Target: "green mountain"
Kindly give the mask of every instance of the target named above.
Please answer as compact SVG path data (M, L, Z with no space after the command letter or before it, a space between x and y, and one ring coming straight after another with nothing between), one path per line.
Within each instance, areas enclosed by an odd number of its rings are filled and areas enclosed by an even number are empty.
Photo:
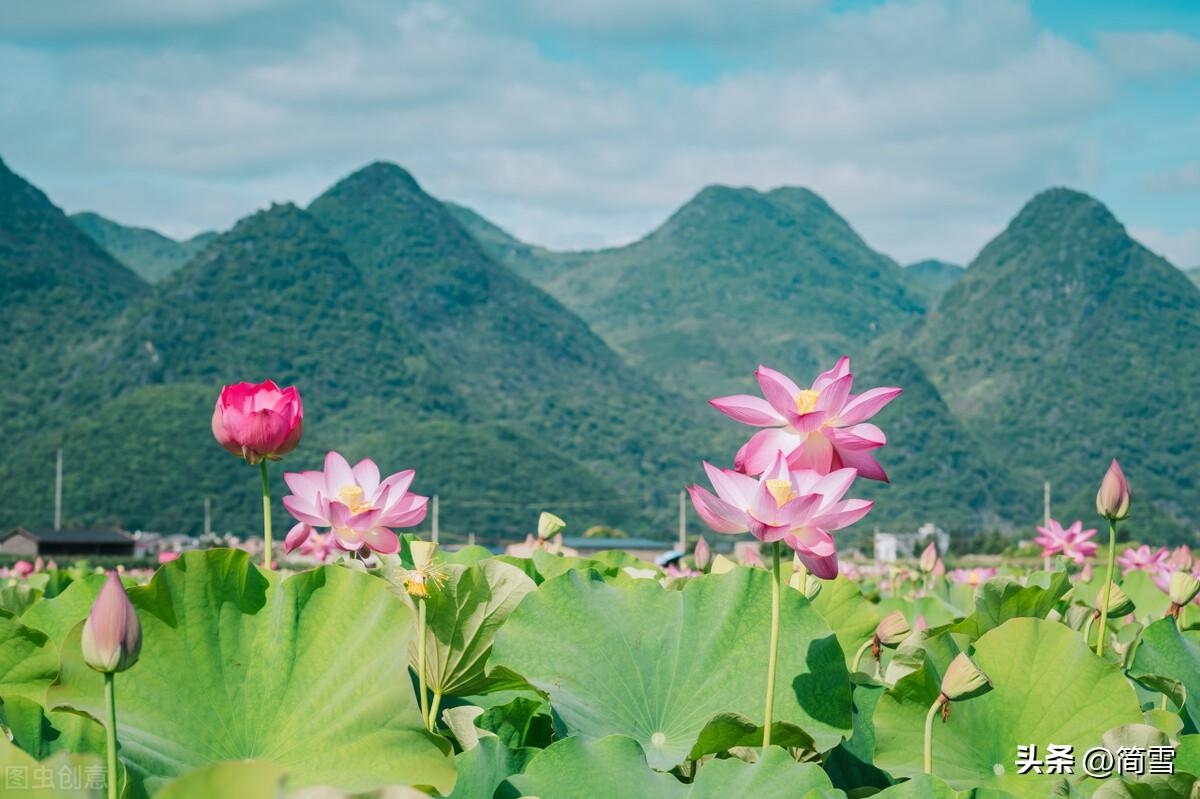
M82 212L71 215L70 220L114 257L151 283L155 283L181 267L217 236L212 232L205 232L183 241L177 241L148 228L125 226L92 212Z
M965 270L962 266L933 259L927 259L906 266L906 272L923 286L928 306L935 305L938 299L955 283L961 278Z
M375 163L341 181L311 204L310 212L325 225L364 272L370 290L385 298L397 317L409 323L471 407L487 418L506 423L576 460L614 484L630 485L643 505L662 509L694 469L694 462L711 451L717 431L702 403L686 403L630 368L571 310L488 255L445 205L425 193L408 173L393 164Z
M23 431L37 428L46 405L52 407L69 401L64 388L63 357L72 352L85 357L96 350L90 331L123 309L128 302L146 292L147 284L77 229L45 195L0 162L0 295L3 299L4 342L0 349L0 433L8 450Z
M1195 268L1184 270L1185 274L1190 277L1193 282L1199 286L1200 286L1200 267Z
M762 362L800 375L830 366L840 354L859 351L882 333L916 319L924 309L921 287L892 260L870 249L852 228L817 195L800 188L782 188L764 193L751 189L711 186L680 208L666 223L638 242L620 248L550 257L542 250L530 259L508 244L501 253L515 269L544 287L590 323L627 361L658 377L666 385L698 399L745 388L755 365Z
M1200 525L1200 442L1195 421L1200 415L1200 364L1194 345L1200 338L1200 291L1178 270L1132 239L1107 209L1092 197L1065 189L1052 189L1030 200L1002 234L989 243L911 337L911 350L954 413L990 456L1011 472L1023 500L1006 517L1036 520L1041 482L1049 479L1060 502L1054 512L1094 520L1093 495L1110 457L1119 457L1140 497L1128 526L1150 538L1183 537Z

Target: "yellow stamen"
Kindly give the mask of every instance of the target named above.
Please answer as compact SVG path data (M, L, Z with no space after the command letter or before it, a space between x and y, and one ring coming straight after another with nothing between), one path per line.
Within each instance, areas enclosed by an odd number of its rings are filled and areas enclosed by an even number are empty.
M767 489L777 503L777 507L781 507L796 496L792 488L790 481L786 479L768 479L765 483Z
M348 507L352 513L357 514L371 509L372 505L365 501L364 492L360 486L356 485L346 485L341 488L338 495L340 501Z
M815 411L817 402L819 397L819 392L811 389L802 389L797 395L795 401L796 409L799 414L806 414Z

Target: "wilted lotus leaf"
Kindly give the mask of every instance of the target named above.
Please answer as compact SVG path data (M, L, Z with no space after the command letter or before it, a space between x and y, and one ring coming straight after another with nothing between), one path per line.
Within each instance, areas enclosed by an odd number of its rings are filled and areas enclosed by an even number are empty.
M569 733L598 738L613 734L630 735L641 744L652 767L668 769L685 760L708 722L721 713L737 714L761 726L770 618L770 575L763 570L737 569L729 573L691 579L681 591L667 590L648 580L612 585L593 573L572 572L545 583L524 601L497 636L491 663L518 673L545 694ZM776 722L801 728L824 751L851 732L850 685L842 651L827 624L798 591L782 591L778 676L774 712Z
M933 722L933 773L956 790L977 787L1004 790L1016 796L1043 799L1060 776L1017 773L1014 761L1018 745L1034 744L1044 753L1050 743L1074 746L1077 753L1099 744L1104 733L1116 726L1142 722L1142 715L1132 687L1118 668L1093 654L1077 633L1058 623L1020 617L1006 622L975 641L972 657L993 682L993 690L969 701L952 703L948 722ZM930 657L923 668L905 678L880 699L874 715L876 737L875 764L897 777L911 777L922 773L924 716L937 696L941 679L939 659Z
M406 662L412 627L412 613L381 578L337 566L323 567L287 578L258 570L240 550L191 552L161 568L149 584L128 591L143 626L143 650L138 664L116 678L121 755L130 772L134 797L145 795L190 770L226 760L262 759L287 769L291 786L324 785L362 791L393 784L431 785L448 790L455 776L447 742L424 732L411 684L396 667ZM81 662L78 625L64 641L61 676L48 695L47 703L104 718L102 677Z

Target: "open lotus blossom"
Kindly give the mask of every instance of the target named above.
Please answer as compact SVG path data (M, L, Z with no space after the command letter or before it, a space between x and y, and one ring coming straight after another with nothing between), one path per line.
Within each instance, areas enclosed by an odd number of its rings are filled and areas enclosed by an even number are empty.
M1077 520L1065 529L1057 520L1051 519L1045 527L1040 526L1036 528L1040 535L1034 541L1043 547L1042 557L1049 557L1060 554L1072 560L1077 564L1082 564L1086 558L1095 555L1098 545L1089 539L1093 538L1097 532L1095 528L1083 530L1082 521Z
M974 586L980 585L989 579L997 575L997 569L993 567L985 567L983 568L961 569L962 568L954 569L950 574L950 578L952 582Z
M315 528L328 528L338 546L346 551L358 551L364 547L385 554L393 554L399 551L399 539L390 528L412 526L420 523L426 516L427 498L407 492L416 472L412 470L401 471L381 481L378 466L371 459L364 459L352 468L343 456L331 450L326 456L324 470L284 474L285 480L293 493L283 499L284 506L298 521L285 538L285 548L289 553L309 539Z
M755 375L764 396L736 395L717 398L709 401L717 410L739 422L765 428L752 436L735 456L735 469L755 476L770 467L777 451L785 452L791 469L813 469L822 474L853 467L861 477L887 482L886 472L869 452L886 444L886 437L878 427L865 422L901 393L902 389L893 387L874 388L857 395L851 394L853 380L848 357L843 356L832 369L818 375L809 388L802 389L783 373L760 365Z
M1164 570L1170 557L1170 551L1164 547L1153 551L1148 545L1142 545L1137 548L1127 548L1117 559L1124 575L1136 570L1146 571L1152 575L1156 574Z
M222 447L253 465L265 459L276 460L293 450L299 442L302 434L303 407L298 390L294 387L280 389L271 379L259 384L245 382L223 387L216 401L211 424L213 434Z
M809 571L823 579L834 579L838 570L836 548L831 532L845 527L861 519L873 507L873 502L857 499L841 499L856 477L854 469L844 468L825 475L810 469L790 471L784 453L777 451L770 467L757 479L734 470L719 469L706 462L704 466L717 495L695 484L688 489L694 506L703 520L716 532L731 534L749 532L762 542L783 541L795 551Z

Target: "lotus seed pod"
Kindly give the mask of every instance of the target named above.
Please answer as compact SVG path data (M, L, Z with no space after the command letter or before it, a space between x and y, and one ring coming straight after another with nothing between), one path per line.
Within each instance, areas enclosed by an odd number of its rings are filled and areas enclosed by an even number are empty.
M414 569L423 570L428 568L436 554L438 549L438 544L432 542L428 542L417 540L410 542L410 551L413 562Z
M971 659L966 653L962 652L957 655L951 663L944 676L941 685L941 692L949 701L957 701L976 697L992 689L992 684L989 678Z
M1109 590L1109 597L1107 614L1109 618L1118 618L1131 614L1135 609L1134 604L1125 592L1115 583L1111 583ZM1103 593L1101 592L1097 599L1098 603L1103 602ZM1097 608L1098 611L1103 608Z
M902 613L897 610L886 615L878 624L875 633L876 640L882 645L889 648L895 648L911 634L911 626Z
M1184 571L1177 571L1171 575L1169 586L1169 594L1172 604L1179 607L1187 605L1200 593L1200 579Z
M551 513L545 512L541 512L538 523L538 537L542 540L546 540L551 538L566 528L566 523L559 517Z
M1096 506L1098 514L1111 521L1120 521L1128 518L1130 503L1130 492L1128 483L1122 470L1117 461L1113 459L1103 479L1096 498Z
M110 572L108 577L92 607L82 632L81 643L83 659L94 670L106 673L125 671L136 663L140 654L142 636L139 619L116 572Z

